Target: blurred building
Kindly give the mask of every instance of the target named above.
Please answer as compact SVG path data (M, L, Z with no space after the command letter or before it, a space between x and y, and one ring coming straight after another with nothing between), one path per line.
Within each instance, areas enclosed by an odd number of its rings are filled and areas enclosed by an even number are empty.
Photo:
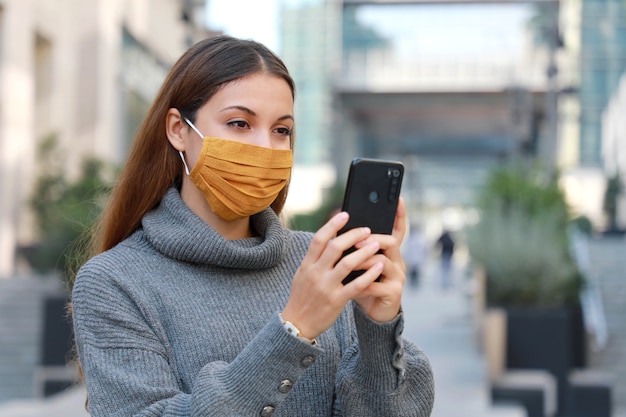
M318 207L322 202L324 189L333 185L336 175L332 155L337 137L332 134L334 125L332 85L333 77L340 69L341 51L338 41L341 25L341 4L335 1L311 0L290 5L283 3L280 19L281 46L280 54L296 82L296 98L294 110L297 122L295 156L295 163L287 208L290 212L306 212Z
M342 71L334 86L347 129L338 130L352 145L337 152L344 160L354 154L403 160L408 167L404 190L410 206L443 208L448 206L472 204L475 192L490 167L508 157L540 154L540 145L548 140L547 128L542 122L545 105L546 83L544 74L547 66L546 54L539 53L532 43L523 21L533 16L531 6L520 4L488 4L414 1L401 4L347 0L343 2ZM478 37L480 32L490 32L488 37ZM516 32L511 32L511 26L517 26Z
M602 115L602 152L604 171L609 178L616 177L620 179L622 189L621 193L617 195L616 220L615 226L619 229L626 230L626 187L626 154L626 118L623 116L626 115L626 75L622 75L618 89L610 99L609 103Z
M618 157L620 146L626 139L619 120L623 118L618 112L621 100L618 93L620 80L626 70L626 3L620 0L561 0L561 4L574 4L567 13L562 13L570 26L570 32L564 32L566 46L577 57L575 90L577 94L572 98L561 97L560 102L561 107L570 111L562 115L561 123L562 129L561 136L567 143L576 163L564 167L562 178L570 203L580 212L591 218L598 229L607 228L607 218L603 210L603 201L608 179L618 171L622 173L626 172L625 162ZM622 205L622 212L619 216L623 227L626 207Z
M17 246L31 244L36 237L27 203L31 195L38 162L35 157L37 145L43 138L55 135L61 147L69 175L76 175L83 159L88 155L116 163L123 161L135 130L170 66L194 40L206 35L204 27L204 0L0 0L0 170L0 278L9 277L16 271L15 251Z
M298 123L297 148L301 163L322 168L328 161L339 183L344 182L350 160L355 156L389 158L403 160L408 168L403 193L411 206L444 206L471 203L475 190L490 167L507 157L517 155L540 155L552 161L556 160L557 144L546 118L548 84L546 74L551 53L556 56L556 49L536 45L524 20L517 20L517 33L512 35L507 22L492 21L485 27L484 12L514 8L516 15L531 19L534 12L532 2L428 1L312 0L303 2L288 2L282 13L282 54L297 82L298 94L296 107ZM486 38L463 39L468 34L475 34L481 31L491 31ZM557 25L558 13L547 16L548 24ZM310 195L314 185L305 187ZM424 16L437 17L429 21Z
M474 0L403 0L313 0L282 2L282 54L297 82L298 161L314 171L333 170L332 175L318 175L326 182L291 188L307 190L301 201L335 177L341 183L353 156L400 158L408 167L403 193L411 206L436 207L471 205L477 188L491 167L512 158L534 158L563 174L563 185L575 210L590 217L599 226L602 222L601 196L605 181L602 166L600 117L626 65L626 4L621 0L488 1Z
M580 90L581 112L580 124L581 128L580 158L582 165L602 166L602 114L607 107L610 98L617 92L620 80L626 69L626 3L621 0L582 0L581 22L580 71Z

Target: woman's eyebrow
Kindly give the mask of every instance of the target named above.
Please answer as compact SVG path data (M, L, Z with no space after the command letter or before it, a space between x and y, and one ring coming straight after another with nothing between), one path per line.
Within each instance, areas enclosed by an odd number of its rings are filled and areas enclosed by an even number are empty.
M251 109L247 107L240 105L235 105L231 106L228 106L219 111L223 112L234 109L242 111L252 116L257 116L257 114ZM278 118L279 121L288 120L294 121L294 117L292 115L288 114Z
M247 107L239 105L232 105L234 106L229 106L222 109L220 112L224 112L230 110L236 109L247 113L253 116L255 116L257 115L254 111Z
M289 115L285 115L280 117L276 120L281 121L288 120L295 121L293 116Z

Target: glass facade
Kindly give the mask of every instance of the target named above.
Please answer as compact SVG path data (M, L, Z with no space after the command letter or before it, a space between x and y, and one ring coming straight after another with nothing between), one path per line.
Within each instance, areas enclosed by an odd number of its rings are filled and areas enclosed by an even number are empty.
M305 2L295 5L283 5L281 11L281 44L280 53L296 83L296 94L295 115L297 123L295 163L307 165L317 164L328 161L330 157L332 139L330 129L333 114L332 85L331 80L337 63L333 58L337 56L340 45L336 42L337 24L332 3L323 0Z
M626 3L622 0L582 0L581 29L580 80L580 103L581 107L580 126L580 164L587 166L601 166L601 123L602 113L606 107L610 98L617 90L620 78L626 69Z

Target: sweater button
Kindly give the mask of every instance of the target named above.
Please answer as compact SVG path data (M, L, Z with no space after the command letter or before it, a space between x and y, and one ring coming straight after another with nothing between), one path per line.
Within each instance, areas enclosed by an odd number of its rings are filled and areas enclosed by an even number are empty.
M404 355L404 351L403 348L399 348L396 354L396 361L400 361Z
M407 371L403 368L399 370L399 378L401 383L403 383L405 382L407 378L406 372Z
M301 360L301 365L305 367L307 367L311 366L315 359L313 356L310 355L305 357Z
M275 410L275 407L270 405L266 406L261 410L260 416L263 417L268 417L272 416Z
M287 379L281 382L278 388L279 392L285 394L289 392L293 386L293 382L291 380Z

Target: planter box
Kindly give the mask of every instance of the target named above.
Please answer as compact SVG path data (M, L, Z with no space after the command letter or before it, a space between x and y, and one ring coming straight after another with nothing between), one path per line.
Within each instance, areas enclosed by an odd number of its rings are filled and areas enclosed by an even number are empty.
M551 371L554 375L565 379L572 364L571 333L571 316L569 310L557 308L553 309L527 308L508 308L507 313L507 349L506 353L507 363L507 368L514 369L543 369Z
M580 309L564 308L507 308L506 368L511 369L541 369L549 371L556 378L558 389L558 416L566 403L568 388L568 377L571 370L583 366L585 361L585 344Z
M35 395L46 397L62 391L76 383L77 375L76 367L72 364L73 338L72 326L67 316L66 307L68 301L67 297L62 296L58 297L47 297L44 301L43 331L40 355L40 365L35 372Z

